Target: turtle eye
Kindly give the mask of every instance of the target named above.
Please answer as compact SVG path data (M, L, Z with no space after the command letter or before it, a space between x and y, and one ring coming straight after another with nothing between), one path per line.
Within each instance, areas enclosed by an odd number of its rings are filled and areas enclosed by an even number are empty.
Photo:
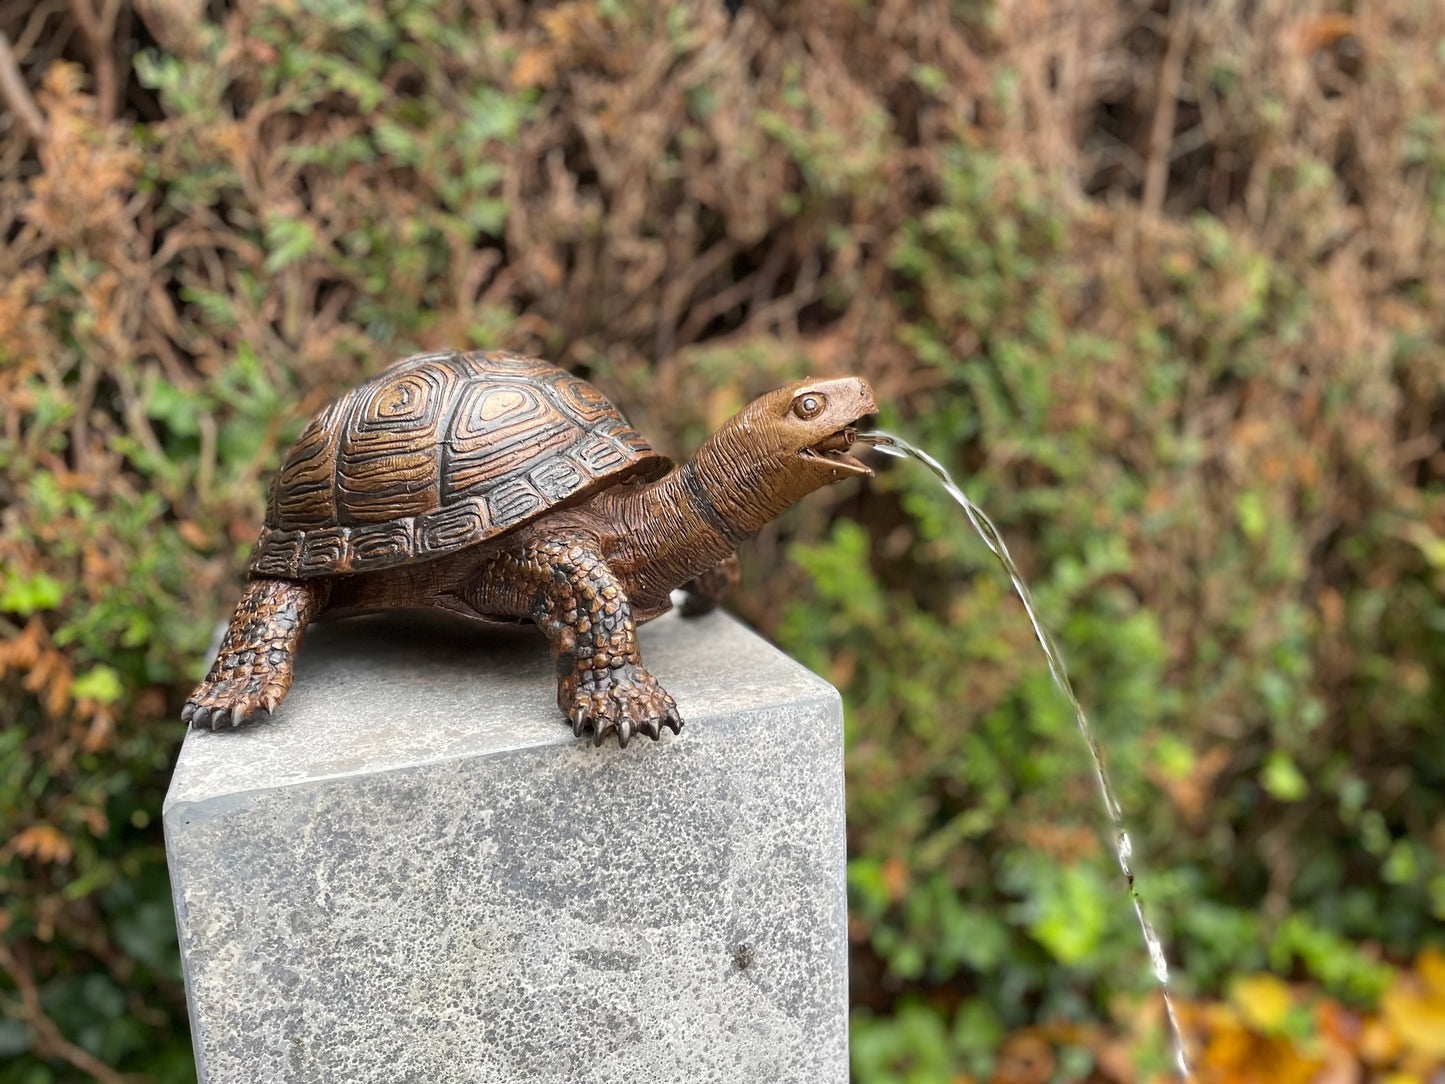
M797 397L793 402L792 409L797 416L803 419L811 419L822 412L826 404L825 396L815 393L809 393Z

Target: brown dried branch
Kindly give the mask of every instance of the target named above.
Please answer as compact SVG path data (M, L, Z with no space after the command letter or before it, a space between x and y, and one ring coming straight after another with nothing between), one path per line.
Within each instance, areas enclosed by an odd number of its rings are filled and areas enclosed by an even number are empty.
M1154 217L1162 208L1167 186L1179 92L1192 26L1193 0L1180 0L1177 13L1172 16L1165 55L1161 65L1160 80L1151 127L1149 151L1141 206L1146 217Z
M102 0L103 7L98 15L92 6L92 0L70 0L70 9L91 54L99 120L104 125L115 119L117 109L118 81L115 58L114 38L116 22L120 11L120 0Z
M5 33L0 30L0 98L35 143L43 142L46 132L46 124L44 115L30 92Z
M205 50L205 40L201 30L206 0L133 0L133 7L155 39L167 50L187 58L195 58Z
M54 1023L44 1012L36 985L30 971L22 964L8 944L0 941L0 966L11 980L20 995L24 1020L35 1034L35 1053L41 1057L58 1057L103 1084L126 1084L125 1078L118 1072L83 1049L67 1040Z

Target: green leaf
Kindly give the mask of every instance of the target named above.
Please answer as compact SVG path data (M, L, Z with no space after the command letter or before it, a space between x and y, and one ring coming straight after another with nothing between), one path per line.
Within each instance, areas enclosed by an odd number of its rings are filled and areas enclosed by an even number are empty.
M1041 885L1037 899L1038 917L1030 924L1030 932L1062 963L1076 965L1096 953L1107 925L1102 886L1091 869L1081 864L1065 868L1055 876L1047 877Z
M265 237L268 254L264 267L269 272L276 272L301 261L318 247L318 240L310 222L302 219L274 218L266 226Z
M125 690L115 669L105 665L97 665L76 678L72 685L72 695L77 698L88 698L103 704L110 704L118 701Z
M1267 758L1262 771L1262 784L1266 791L1280 801L1295 802L1304 798L1309 792L1309 784L1290 756L1282 750L1275 750Z
M1268 528L1268 517L1262 497L1258 492L1250 490L1240 493L1236 499L1236 513L1240 528L1243 534L1252 541L1257 541L1263 536Z
M59 607L64 597L64 587L60 582L44 572L38 572L28 575L18 575L7 568L3 586L0 590L0 611L27 616L38 610L51 610Z

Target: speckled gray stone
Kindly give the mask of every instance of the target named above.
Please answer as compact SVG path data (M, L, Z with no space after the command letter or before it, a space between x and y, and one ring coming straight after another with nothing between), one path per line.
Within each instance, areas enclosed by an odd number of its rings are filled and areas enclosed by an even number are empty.
M835 690L724 615L689 621L667 616L641 629L643 659L676 698L686 722L680 735L597 748L573 736L557 708L545 643L534 634L496 635L422 620L370 619L319 627L308 634L291 693L272 721L234 731L192 731L186 738L165 805L164 820L200 1083L476 1084L667 1084L841 1084L847 1079L846 928L841 706Z

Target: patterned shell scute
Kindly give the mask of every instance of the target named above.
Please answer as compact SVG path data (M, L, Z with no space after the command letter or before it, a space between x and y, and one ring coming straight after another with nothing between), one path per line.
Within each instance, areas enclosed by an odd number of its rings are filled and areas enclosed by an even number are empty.
M508 354L449 352L408 357L330 404L303 430L276 476L265 525L251 559L251 571L264 575L303 577L375 570L428 560L496 536L567 502L634 475L656 476L669 465L593 386L545 361Z

